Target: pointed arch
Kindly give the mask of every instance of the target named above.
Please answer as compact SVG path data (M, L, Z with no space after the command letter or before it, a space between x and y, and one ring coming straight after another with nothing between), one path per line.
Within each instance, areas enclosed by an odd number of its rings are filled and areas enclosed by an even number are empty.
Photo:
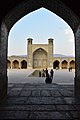
M68 62L65 60L63 60L61 64L61 68L63 69L67 69L68 67Z
M47 58L48 59L47 53L44 49L40 48L38 49L33 52L33 68L47 68L48 64Z
M74 32L75 36L76 40L75 38L76 52L76 80L75 78L76 82L75 81L76 88L76 92L79 96L80 95L79 88L80 88L80 84L78 83L80 80L80 60L79 62L80 54L80 19L75 12L71 10L72 8L71 9L62 2L59 0L24 0L23 2L18 4L17 6L15 5L14 4L14 8L9 11L5 17L0 25L1 26L0 31L1 35L0 33L0 77L1 79L0 84L4 86L1 86L2 90L0 91L0 95L5 96L7 92L7 64L6 66L7 62L7 55L8 39L8 35L10 30L15 23L20 19L31 12L38 9L42 7L46 8L51 11L58 15L59 16L64 20L70 25ZM3 93L3 89L5 89L4 91ZM6 86L5 87L5 88L2 87Z
M15 69L19 69L19 61L15 60L12 62L12 68Z
M61 63L57 60L56 59L53 63L53 69L59 69L59 64Z
M76 61L72 60L69 62L69 66L73 68L71 69L75 69L75 62Z
M27 63L24 59L22 62L21 60L21 67L22 69L26 69L27 67Z

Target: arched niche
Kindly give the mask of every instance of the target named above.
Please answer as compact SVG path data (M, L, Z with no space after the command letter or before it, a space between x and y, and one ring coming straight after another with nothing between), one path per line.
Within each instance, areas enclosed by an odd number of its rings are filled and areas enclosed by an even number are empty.
M37 50L33 52L33 68L47 68L48 64L47 58L48 59L47 53L44 49L40 48L38 49Z
M68 62L65 60L63 60L61 64L61 68L63 69L67 69L68 67Z
M59 69L59 64L61 63L57 60L55 61L54 61L53 65L53 69Z
M19 69L19 62L16 60L15 59L12 63L12 68L15 69Z
M21 60L21 67L22 69L26 69L27 67L27 63L24 59L22 62Z
M76 61L72 60L69 62L69 67L72 67L72 69L75 69L75 62Z

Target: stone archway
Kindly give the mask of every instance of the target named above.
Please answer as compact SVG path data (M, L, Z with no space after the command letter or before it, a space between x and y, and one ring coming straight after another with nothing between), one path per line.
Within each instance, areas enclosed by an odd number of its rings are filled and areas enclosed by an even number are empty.
M74 33L75 37L75 43L76 47L75 51L76 55L75 58L76 56L76 64L75 69L76 67L75 84L75 89L76 95L80 95L80 60L79 62L80 54L80 25L79 27L80 23L80 20L76 14L69 8L59 0L49 0L51 1L47 0L48 1L42 0L29 0L27 1L25 0L21 3L17 5L19 6L15 6L13 10L12 10L6 15L5 16L5 17L0 26L0 80L1 78L0 82L0 86L1 90L0 91L0 96L1 94L0 98L5 96L7 93L7 57L8 37L9 32L13 25L21 18L29 13L42 7L43 7L53 12L59 16L67 22L71 27Z
M22 62L21 60L21 67L22 69L26 69L27 67L27 63L24 59Z
M14 60L12 64L12 68L15 69L19 69L19 62L16 60Z
M59 64L61 63L57 60L55 61L54 61L53 65L53 69L59 69Z
M38 49L35 51L34 50L33 57L33 68L47 68L48 66L47 58L48 59L47 53L44 49L40 48Z
M61 64L61 68L63 69L67 69L68 67L68 62L65 60L63 60Z
M75 61L73 59L71 62L70 60L69 66L73 68L71 69L75 69Z

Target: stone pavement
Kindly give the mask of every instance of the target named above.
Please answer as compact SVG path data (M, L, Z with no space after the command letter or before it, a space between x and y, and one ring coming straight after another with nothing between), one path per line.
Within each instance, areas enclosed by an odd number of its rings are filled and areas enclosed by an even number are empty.
M60 85L53 83L49 84L43 83L36 84L26 83L21 84L19 83L9 83L8 86L8 94L6 98L0 103L0 118L1 120L6 119L45 119L64 120L80 120L80 100L74 96L74 86L72 85Z
M35 71L35 69L29 69L31 70L27 69L11 69L9 70L8 68L7 72L8 70L8 82L11 83L38 83L36 84L41 83L45 83L45 77L28 77L29 75ZM70 72L66 69L63 69L59 70L54 70L54 78L52 82L54 83L61 84L72 84L70 85L74 84L75 70L72 70L72 72ZM50 70L49 71L50 73Z

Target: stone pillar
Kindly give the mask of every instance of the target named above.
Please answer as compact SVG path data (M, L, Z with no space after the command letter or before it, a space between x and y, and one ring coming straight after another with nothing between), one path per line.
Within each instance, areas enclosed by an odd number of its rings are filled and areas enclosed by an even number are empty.
M69 65L70 61L68 61L68 63L67 70L70 66L70 63Z
M8 41L7 43L8 38L8 34L7 29L4 23L2 23L0 30L0 100L4 98L7 94L7 89L8 85L6 84L8 84L7 71L7 45Z
M32 40L34 39L31 38L26 39L28 40L27 49L27 60L28 62L27 67L28 69L32 69L33 67L33 61L32 48Z
M61 60L59 64L59 69L63 69L61 67Z
M13 69L13 62L11 60L11 69Z
M53 69L53 39L51 38L49 39L48 40L48 69Z
M21 62L19 60L19 69L21 69Z
M80 97L80 26L79 26L77 31L75 35L75 46L76 44L75 49L75 61L76 59L75 63L76 61L75 68L75 95Z

